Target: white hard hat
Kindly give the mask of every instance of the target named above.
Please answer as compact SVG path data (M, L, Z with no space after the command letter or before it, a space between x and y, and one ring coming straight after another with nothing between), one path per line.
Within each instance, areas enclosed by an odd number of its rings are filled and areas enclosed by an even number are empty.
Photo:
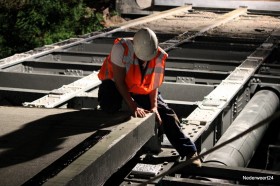
M152 30L148 28L142 28L134 35L133 42L134 51L136 56L140 59L144 61L148 61L152 59L156 56L158 48L158 40L155 33Z

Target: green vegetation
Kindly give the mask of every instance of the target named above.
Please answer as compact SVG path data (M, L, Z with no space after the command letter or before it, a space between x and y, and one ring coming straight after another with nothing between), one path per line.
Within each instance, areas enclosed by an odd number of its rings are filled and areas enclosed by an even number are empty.
M18 53L24 52L40 46L57 42L67 39L76 35L80 35L103 29L102 20L103 22L103 14L95 7L99 5L101 1L91 0L15 0L0 0L0 59ZM102 7L107 1L103 1Z

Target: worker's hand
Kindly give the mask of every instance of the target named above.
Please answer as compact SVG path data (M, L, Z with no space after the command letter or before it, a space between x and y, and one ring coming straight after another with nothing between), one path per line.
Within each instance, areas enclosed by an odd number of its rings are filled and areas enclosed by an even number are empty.
M155 107L150 110L153 114L154 112L156 116L156 120L161 126L162 122L161 118L158 112L158 109Z
M133 112L133 116L136 117L145 117L148 112L149 114L149 111L142 108L136 107L136 108Z

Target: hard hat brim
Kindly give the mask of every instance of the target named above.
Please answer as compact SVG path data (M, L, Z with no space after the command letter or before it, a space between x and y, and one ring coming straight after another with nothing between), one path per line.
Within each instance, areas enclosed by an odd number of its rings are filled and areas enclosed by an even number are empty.
M136 57L144 61L149 61L153 59L155 56L156 58L157 50L155 50L153 54L148 55L138 54L135 50L135 53Z

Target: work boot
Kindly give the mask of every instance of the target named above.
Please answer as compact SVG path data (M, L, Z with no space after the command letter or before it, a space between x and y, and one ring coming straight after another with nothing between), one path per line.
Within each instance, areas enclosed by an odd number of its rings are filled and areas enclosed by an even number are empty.
M200 159L197 159L193 160L190 164L190 166L197 167L201 167L201 163ZM199 155L197 153L196 151L194 154L187 156L187 157L186 161L187 160L191 159Z

